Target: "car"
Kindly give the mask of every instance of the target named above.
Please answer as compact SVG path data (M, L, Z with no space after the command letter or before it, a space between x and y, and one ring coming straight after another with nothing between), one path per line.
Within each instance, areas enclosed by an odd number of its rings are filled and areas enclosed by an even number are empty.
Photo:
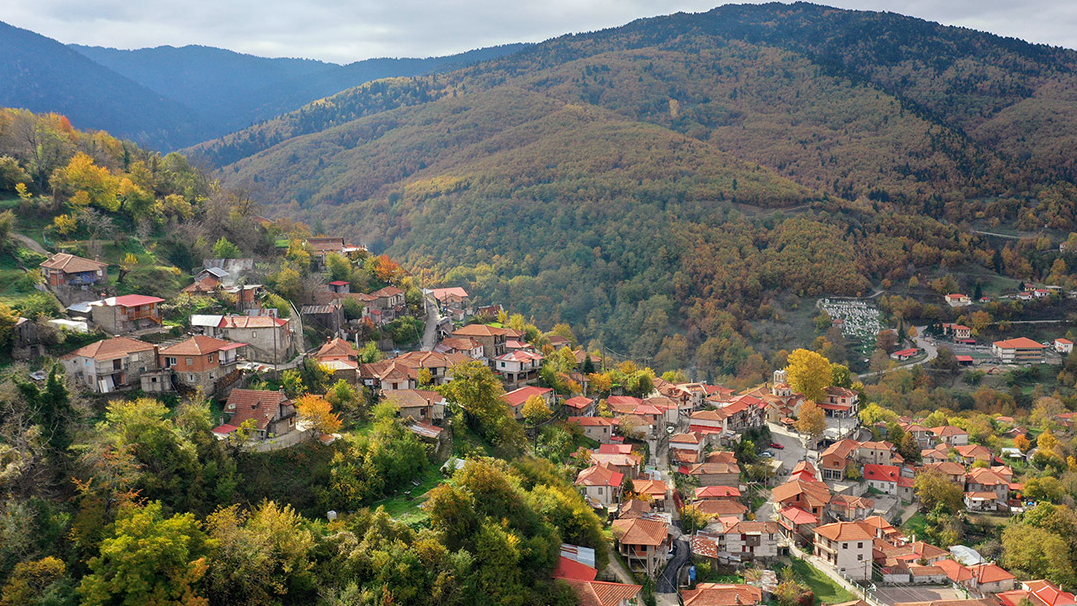
M772 443L768 446L771 448L779 450L783 450L785 447L782 445L778 443Z
M762 458L774 458L774 453L767 451L766 451L758 455Z

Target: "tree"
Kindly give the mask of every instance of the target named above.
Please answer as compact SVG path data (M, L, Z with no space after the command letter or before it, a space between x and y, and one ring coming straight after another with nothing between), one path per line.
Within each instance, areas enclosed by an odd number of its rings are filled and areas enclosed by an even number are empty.
M826 428L825 411L814 402L810 400L801 404L797 412L797 419L794 425L798 432L810 436L813 440L822 434Z
M1031 448L1031 443L1027 436L1023 434L1018 434L1014 439L1014 443L1015 447L1019 449L1023 453L1027 453Z
M914 486L918 498L925 509L932 511L941 505L951 514L959 512L963 509L964 499L963 489L952 482L943 474L934 470L926 470L916 475Z
M879 332L876 339L876 349L880 349L884 351L888 354L898 349L899 341L897 332L891 329L886 329Z
M533 395L525 401L522 411L522 416L527 422L533 426L538 425L550 419L552 415L552 412L542 397L538 395Z
M524 445L525 440L522 428L511 415L507 402L503 400L504 390L500 380L487 365L474 361L455 368L453 381L438 387L438 391L459 408L469 425L492 444L510 449L519 449Z
M72 213L73 214L61 214L54 217L52 228L61 236L66 237L74 233L78 226L78 219L76 215Z
M212 247L214 258L221 259L236 259L240 257L242 253L238 247L223 236L222 235Z
M706 514L694 505L687 505L680 510L682 528L686 534L694 534L696 530L706 527L709 520Z
M1032 478L1026 481L1023 493L1026 498L1038 502L1044 501L1052 503L1059 503L1066 495L1064 488L1058 479L1050 476L1045 476L1038 478Z
M306 527L306 521L288 505L282 507L271 501L264 501L250 514L244 513L236 505L219 509L207 518L206 524L209 535L217 545L206 576L207 593L212 604L251 606L276 603L284 595L294 602L310 592L313 535Z
M12 340L14 333L14 329L18 321L18 314L4 303L0 302L0 348L7 347Z
M1046 430L1054 429L1058 427L1058 416L1066 411L1065 407L1061 401L1057 398L1044 396L1037 399L1034 405L1031 413L1029 419L1030 424Z
M351 423L357 423L361 418L363 412L361 404L363 400L362 395L359 391L344 379L340 379L334 383L326 393L325 398L331 405L333 409L339 411L343 418Z
M826 396L826 388L830 386L833 378L830 362L820 354L804 349L798 349L789 354L787 371L790 385L794 390L804 394L809 400L820 401Z
M66 567L63 561L51 556L39 560L19 562L15 566L6 584L0 592L0 606L41 606L64 603L62 593L70 591L70 587L66 586Z
M860 410L859 415L862 423L866 426L871 427L880 422L883 422L888 424L897 421L898 417L897 413L882 407L875 403L871 403Z
M14 231L16 220L15 214L11 209L0 213L0 250L7 250L12 248L12 235Z
M209 602L200 595L202 582L207 569L207 559L215 545L205 534L193 514L186 513L164 518L161 502L154 501L143 507L128 505L120 513L108 537L101 542L98 556L89 561L90 573L84 577L78 589L83 605L140 604L156 606L203 606Z
M921 459L921 450L915 438L912 433L906 432L903 437L901 443L897 446L897 450L908 463L918 463Z
M1008 570L1018 570L1031 578L1044 578L1060 585L1073 585L1077 580L1071 558L1070 549L1064 538L1050 531L1027 524L1009 524L1002 534L1003 564Z
M343 425L339 415L334 412L331 403L324 398L313 394L308 394L296 399L296 410L301 420L307 421L316 432L323 434L331 434L339 431Z
M852 375L849 369L846 365L838 364L831 364L831 371L832 375L831 384L833 386L847 388L852 388Z

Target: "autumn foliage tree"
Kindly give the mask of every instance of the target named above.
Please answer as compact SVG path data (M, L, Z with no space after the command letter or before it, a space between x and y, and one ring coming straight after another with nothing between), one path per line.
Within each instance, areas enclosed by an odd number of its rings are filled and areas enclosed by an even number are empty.
M787 370L790 386L795 390L805 395L809 400L822 401L826 394L826 388L830 386L833 378L830 362L820 354L806 349L796 349L789 356Z
M331 403L321 396L308 394L296 399L296 409L301 419L307 421L316 432L324 434L329 434L337 432L342 428L342 422L340 416L334 412Z
M797 418L794 426L797 431L814 439L821 435L826 428L825 411L814 402L810 400L801 404L797 412Z

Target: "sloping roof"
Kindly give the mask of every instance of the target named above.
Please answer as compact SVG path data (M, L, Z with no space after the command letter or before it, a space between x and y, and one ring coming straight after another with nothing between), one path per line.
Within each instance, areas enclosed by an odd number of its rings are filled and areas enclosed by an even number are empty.
M939 437L950 437L960 435L968 435L968 432L958 427L950 425L945 425L931 428L929 429Z
M570 408L583 409L587 408L594 402L592 399L582 396L576 396L565 401L564 404Z
M592 466L580 471L575 482L577 486L597 486L620 487L623 481L623 474L601 465L592 465Z
M166 300L158 297L143 295L132 294L114 297L110 297L103 300L104 304L108 306L135 307L152 304L161 303Z
M778 515L785 518L796 525L815 523L818 523L818 518L814 515L798 507L794 507L790 506L779 510Z
M1073 593L1065 592L1058 586L1046 580L1039 580L1026 581L1024 585L1028 590L1032 594L1049 606L1068 606L1077 603Z
M509 405L514 407L523 405L531 396L542 396L553 391L551 388L542 388L534 386L526 386L507 393L503 396L503 400L510 404Z
M470 297L467 292L463 287L447 287L445 288L435 288L431 290L433 295L436 300L440 300L448 296L452 296L462 298Z
M933 564L942 570L952 582L959 583L963 583L972 580L972 574L970 570L955 560L949 559L944 559Z
M892 482L897 482L900 475L900 468L895 466L874 464L865 464L863 472L863 476L865 480L870 480Z
M510 330L482 324L470 324L458 329L454 330L452 334L458 337L483 336L501 336L510 334Z
M814 532L832 541L870 541L875 537L873 529L869 526L860 522L838 522L816 527Z
M709 486L707 487L696 487L694 491L696 499L731 498L740 497L741 493L737 487L727 486Z
M399 408L411 408L424 407L443 402L445 398L440 394L433 391L407 389L390 391L386 395L385 400L393 403Z
M44 262L39 265L44 268L57 270L67 273L74 273L95 272L100 269L103 270L109 266L107 264L66 253L57 253Z
M571 416L566 419L566 422L576 424L582 426L612 426L617 423L615 419L602 417L591 417Z
M358 357L358 352L350 342L338 337L323 344L315 354L314 358L333 357Z
M1026 337L1018 337L1013 339L998 341L994 342L993 345L1001 349L1045 349L1045 346L1040 343Z
M241 328L247 329L277 327L287 325L287 321L279 318L275 318L268 316L251 316L228 315L223 316L218 327L226 329Z
M995 583L1008 580L1013 580L1017 577L1004 569L993 563L974 565L970 568L974 581L979 584Z
M569 579L587 581L593 581L597 575L597 569L582 563L560 555L558 565L554 571L552 577L556 579Z
M705 462L694 465L688 472L688 475L701 475L724 474L740 474L739 466L735 464L714 462Z
M290 401L283 392L241 389L233 389L226 403L225 412L233 414L228 423L238 426L248 419L253 419L258 429L265 429L278 413L281 405Z
M450 337L442 340L440 344L446 348L455 350L468 351L481 347L480 343L469 337Z
M762 593L760 588L742 584L699 583L694 590L682 590L681 595L685 606L739 606L757 604L762 602Z
M201 335L197 335L176 344L162 349L158 352L163 355L173 355L177 356L192 355L202 355L224 350L225 351L245 346L245 343L239 343L223 340Z
M748 510L746 506L737 501L729 499L707 499L691 504L703 513L711 517L728 516L739 516L745 514Z
M116 337L95 342L78 349L64 356L65 360L77 357L87 357L99 361L106 361L125 357L133 353L153 350L155 346L138 340L125 337Z
M638 494L646 494L656 498L664 498L668 489L667 485L662 480L644 480L638 479L633 482L634 491Z
M775 487L772 491L774 501L780 503L791 500L803 494L806 502L813 507L822 507L831 501L831 494L829 488L824 484L817 482L806 482L794 480Z
M624 601L637 597L642 589L641 585L630 585L618 583L580 580L572 579L564 579L573 589L576 593L580 606L618 606Z
M668 526L663 522L655 520L639 519L630 519L626 520L616 520L612 522L612 531L614 536L620 543L628 545L646 545L657 546L662 544L666 539L669 533Z

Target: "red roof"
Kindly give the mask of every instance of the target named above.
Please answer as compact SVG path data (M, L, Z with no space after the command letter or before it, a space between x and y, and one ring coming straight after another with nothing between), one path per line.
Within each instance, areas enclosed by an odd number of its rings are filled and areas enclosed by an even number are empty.
M582 409L586 408L592 404L594 400L581 396L576 396L565 401L565 405L573 408Z
M915 348L911 348L894 352L892 355L901 357L906 356L910 356L915 355L919 350Z
M729 486L710 486L706 487L699 487L695 488L695 495L697 499L736 497L740 497L741 493L738 488Z
M568 422L577 424L581 426L611 426L616 424L615 420L611 418L599 417L590 417L572 416L565 420Z
M593 581L597 575L597 569L563 556L560 556L558 565L552 575L556 579L571 579L587 581Z
M1031 339L1024 337L1016 337L1018 338L994 342L993 345L1002 349L1044 349L1045 346Z
M527 386L505 394L502 398L513 407L522 405L531 397L536 395L541 396L554 390L548 388L543 388L532 386Z
M349 285L349 282L342 280L338 280L334 281L327 283L332 286L340 286Z
M132 294L133 295L124 295L105 299L106 305L112 306L133 307L152 304L161 303L166 300L158 297Z
M955 355L955 360L959 362L972 362L974 361L972 357L973 356L965 355L957 355L956 357Z
M779 516L783 517L795 525L814 523L818 523L818 518L814 515L798 507L789 506L782 509L778 512Z
M895 466L872 464L868 464L864 466L864 479L869 480L897 482L900 475L900 469Z
M1065 344L1073 344L1073 342L1072 341L1065 338L1056 338L1054 343Z

